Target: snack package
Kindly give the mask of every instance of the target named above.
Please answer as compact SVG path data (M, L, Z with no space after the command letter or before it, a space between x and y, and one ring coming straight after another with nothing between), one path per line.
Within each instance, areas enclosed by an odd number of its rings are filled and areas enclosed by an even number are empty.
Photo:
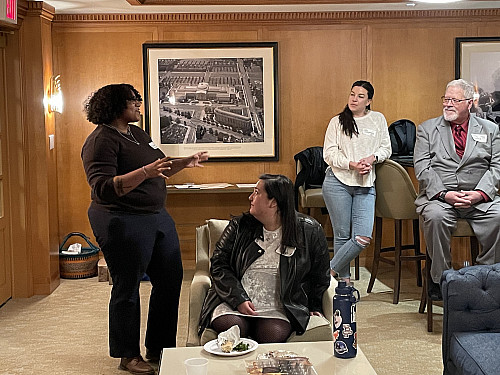
M266 353L259 354L255 360L245 360L245 366L248 375L272 374L275 375L317 375L317 374L312 364L307 357L300 356L293 352L282 350L277 350Z

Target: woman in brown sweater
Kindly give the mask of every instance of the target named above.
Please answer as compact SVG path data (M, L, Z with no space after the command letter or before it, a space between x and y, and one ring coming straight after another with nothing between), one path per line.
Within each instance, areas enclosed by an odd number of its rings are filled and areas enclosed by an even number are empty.
M98 127L89 135L83 147L81 156L91 191L92 202L88 214L93 231L106 260L113 283L109 308L109 334L110 356L120 358L120 368L134 374L154 374L153 368L141 358L140 342L140 309L139 286L145 272L149 276L152 286L150 299L146 337L146 359L158 360L161 349L165 347L175 347L179 296L183 274L178 238L173 220L165 209L166 188L165 179L185 168L202 167L200 163L208 159L207 152L199 152L189 157L173 159L166 157L143 130L129 123L139 121L142 99L138 91L130 84L115 84L102 87L89 98L85 105L88 120Z

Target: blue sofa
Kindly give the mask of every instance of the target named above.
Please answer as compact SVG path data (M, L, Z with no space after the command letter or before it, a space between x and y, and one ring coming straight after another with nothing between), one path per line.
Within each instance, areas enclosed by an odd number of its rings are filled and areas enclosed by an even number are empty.
M449 270L444 272L441 280L444 308L442 346L442 351L445 375L474 375L479 374L496 375L500 374L500 263L490 266L480 265L468 267L458 270Z

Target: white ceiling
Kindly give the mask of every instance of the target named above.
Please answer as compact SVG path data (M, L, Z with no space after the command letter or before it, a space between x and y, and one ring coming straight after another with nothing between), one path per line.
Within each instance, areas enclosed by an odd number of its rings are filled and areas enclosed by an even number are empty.
M292 5L214 5L207 6L197 5L148 6L132 6L125 0L100 0L96 1L82 0L44 0L44 2L52 6L56 9L56 14L81 14L104 13L214 13L241 12L313 12L338 11L411 10L459 9L485 9L500 8L500 1L461 1L453 3L441 4L436 4L416 3L411 0L406 1L402 0L401 3L388 4L380 3L360 4L355 1L351 4L314 4ZM414 6L408 6L407 3L414 4Z

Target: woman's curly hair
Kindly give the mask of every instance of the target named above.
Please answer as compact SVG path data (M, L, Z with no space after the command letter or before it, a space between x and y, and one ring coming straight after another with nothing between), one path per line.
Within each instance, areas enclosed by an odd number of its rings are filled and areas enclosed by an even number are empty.
M119 118L127 107L127 100L135 100L142 101L142 98L139 92L130 84L110 84L99 89L90 96L84 103L84 110L87 115L87 119L92 123L98 125L107 124L111 124L115 119Z

